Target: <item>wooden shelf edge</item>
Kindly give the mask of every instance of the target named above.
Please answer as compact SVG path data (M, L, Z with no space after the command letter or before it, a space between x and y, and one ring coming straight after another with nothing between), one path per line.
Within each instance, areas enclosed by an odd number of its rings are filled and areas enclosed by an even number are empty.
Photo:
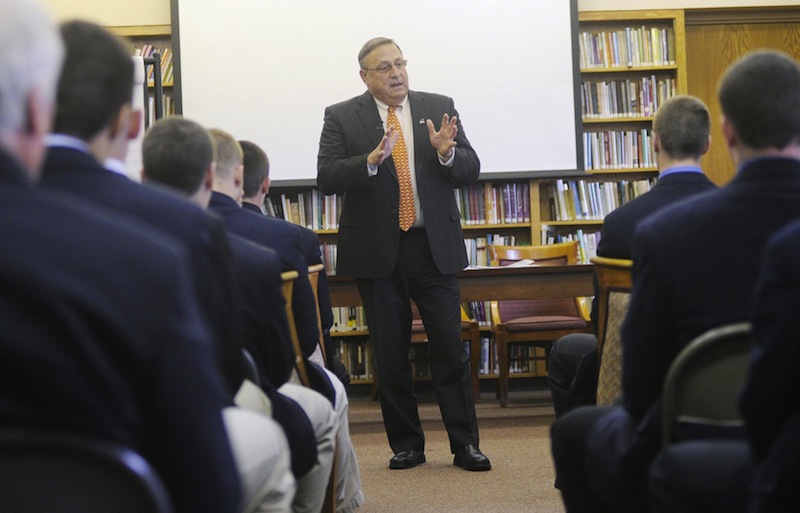
M105 27L111 32L119 36L130 37L140 37L171 36L171 25L140 25L138 26L111 26Z

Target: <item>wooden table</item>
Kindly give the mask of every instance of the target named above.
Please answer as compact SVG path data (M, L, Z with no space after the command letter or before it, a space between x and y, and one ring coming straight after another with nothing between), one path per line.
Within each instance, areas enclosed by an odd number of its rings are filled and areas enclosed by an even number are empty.
M593 280L595 268L591 265L566 265L564 266L540 266L487 268L465 270L458 274L461 290L461 302L496 300L529 299L563 297L594 296ZM362 304L354 279L349 277L335 276L328 276L332 306L356 306Z

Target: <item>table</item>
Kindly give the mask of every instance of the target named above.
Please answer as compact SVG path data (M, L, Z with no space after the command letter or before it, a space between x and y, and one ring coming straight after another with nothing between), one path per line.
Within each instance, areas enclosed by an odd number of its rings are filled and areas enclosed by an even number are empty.
M580 265L509 267L500 267L469 269L458 273L462 302L497 300L530 299L587 296L594 296L594 266L590 264ZM328 276L328 280L332 306L357 306L362 304L354 279L349 277L337 276Z

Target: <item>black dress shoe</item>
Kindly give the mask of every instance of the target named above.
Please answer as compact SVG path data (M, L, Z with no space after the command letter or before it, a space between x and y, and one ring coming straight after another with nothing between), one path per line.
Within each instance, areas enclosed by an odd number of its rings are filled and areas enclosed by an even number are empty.
M397 453L391 459L389 465L389 469L402 469L411 468L426 462L425 456L423 450L410 449L408 450L404 450Z
M468 445L456 450L454 458L454 465L458 466L470 471L486 471L491 469L491 464L489 460L480 450L476 445Z

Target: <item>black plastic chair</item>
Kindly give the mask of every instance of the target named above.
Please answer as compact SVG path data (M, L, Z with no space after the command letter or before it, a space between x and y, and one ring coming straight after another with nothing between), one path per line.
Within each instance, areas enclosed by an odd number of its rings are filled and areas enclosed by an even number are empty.
M30 430L0 429L0 512L94 513L172 513L171 501L164 485L152 467L136 452L112 443L78 436Z
M738 406L738 398L746 378L752 339L750 323L734 323L712 329L697 337L681 351L672 364L665 378L662 394L662 445L665 446L677 440L709 438L742 438L744 434L743 422Z

